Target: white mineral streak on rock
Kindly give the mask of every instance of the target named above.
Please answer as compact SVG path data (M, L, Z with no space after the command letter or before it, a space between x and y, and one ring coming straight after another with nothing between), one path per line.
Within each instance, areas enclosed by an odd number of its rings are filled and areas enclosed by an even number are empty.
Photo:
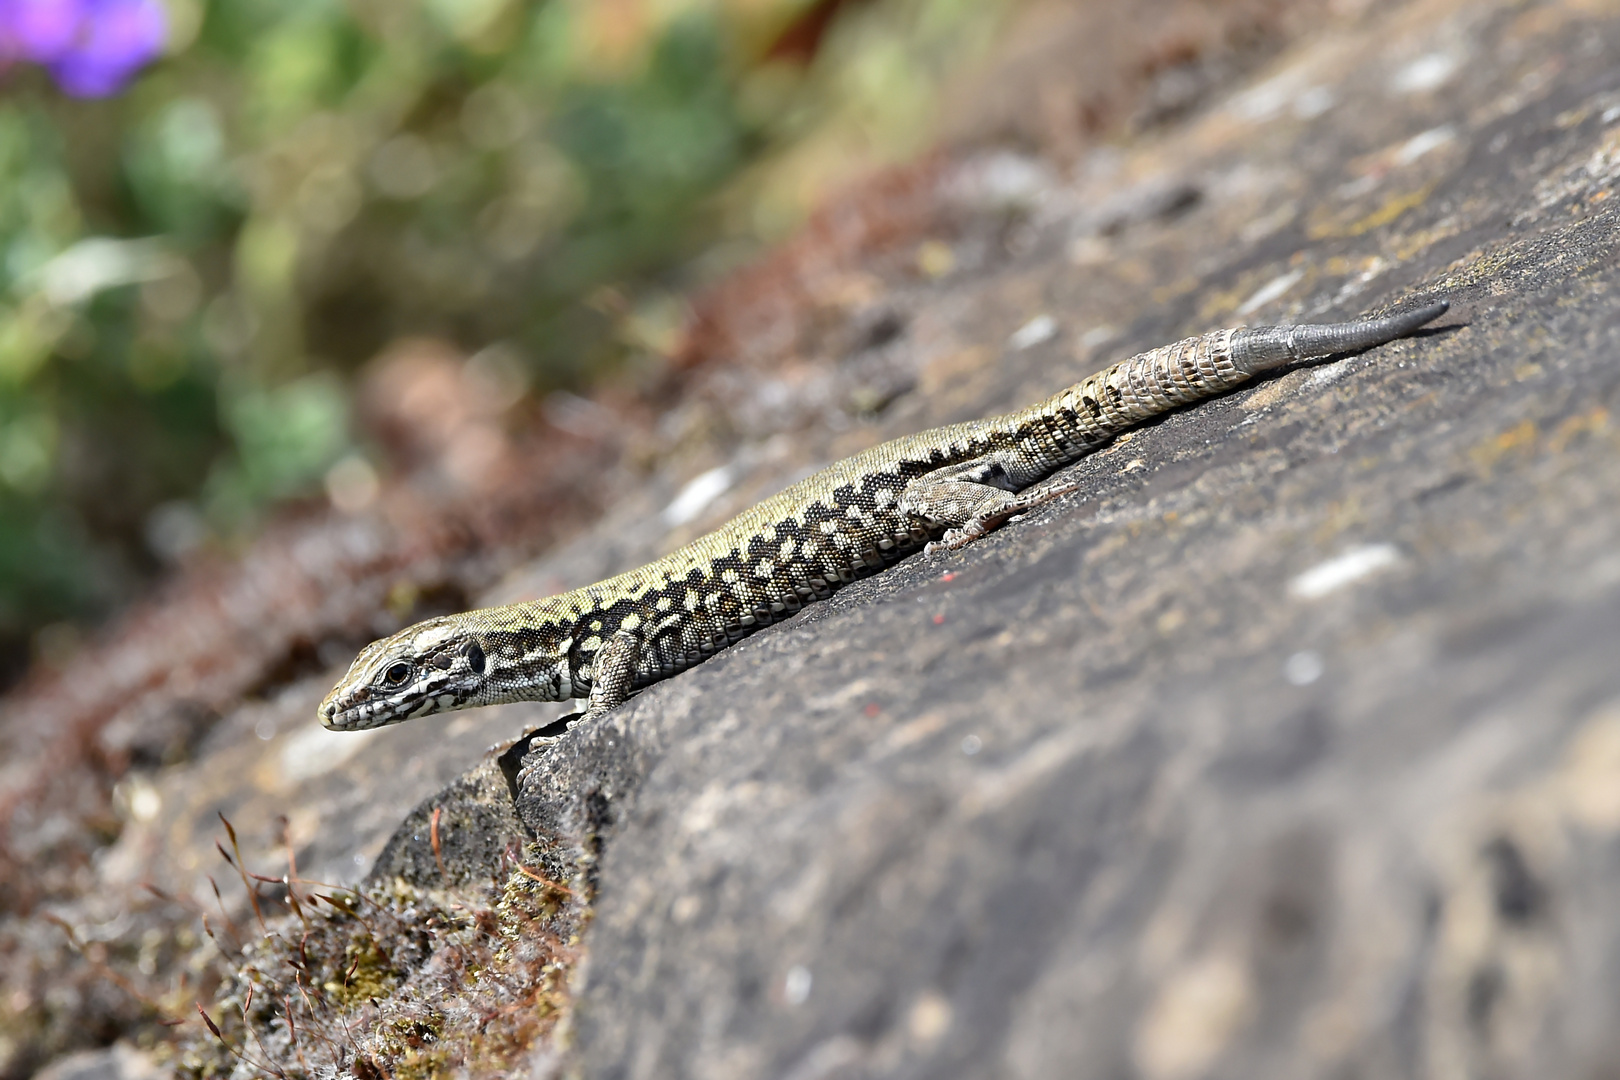
M1356 547L1335 558L1319 564L1299 574L1290 581L1288 588L1290 595L1300 599L1311 600L1318 599L1371 575L1396 566L1401 562L1400 552L1393 544L1381 543Z
M1014 350L1023 350L1043 343L1055 337L1058 329L1056 321L1051 315L1041 314L1031 319L1010 336L1008 344Z
M1244 962L1234 956L1218 955L1199 960L1173 973L1163 984L1135 1033L1133 1058L1140 1072L1151 1080L1189 1080L1206 1072L1254 1011L1254 987Z
M1457 58L1445 52L1434 52L1417 58L1396 73L1392 85L1395 91L1407 94L1424 92L1436 89L1448 82L1458 69L1459 63Z
M1429 129L1414 136L1401 146L1395 156L1395 164L1400 165L1410 164L1432 151L1453 141L1456 136L1456 130L1450 125L1443 125Z
M1236 310L1238 315L1245 316L1286 294L1303 276L1303 270L1296 270L1279 276L1263 286L1257 291Z
M688 523L699 515L716 499L727 491L736 480L732 465L723 465L704 472L686 484L661 514L667 526L673 527Z

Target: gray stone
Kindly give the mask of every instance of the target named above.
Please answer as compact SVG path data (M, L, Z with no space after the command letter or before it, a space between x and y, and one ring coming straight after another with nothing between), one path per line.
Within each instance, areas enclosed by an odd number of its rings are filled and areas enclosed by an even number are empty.
M59 1058L35 1074L35 1080L160 1080L173 1074L159 1066L146 1054L126 1043L121 1042L100 1050L75 1052Z
M1453 314L1416 338L1286 375L1168 418L1078 466L1087 489L955 555L914 559L762 633L533 756L519 811L590 870L595 899L570 1035L574 1066L586 1077L1235 1077L1614 1074L1620 1062L1620 485L1620 267L1616 263L1620 24L1576 6L1421 4L1289 53L1262 97L1214 107L1166 140L1132 151L1132 176L1161 165L1206 195L1172 222L1126 220L1117 236L1070 246L1061 198L1024 252L941 287L899 289L912 327L1000 342L1040 311L1060 313L1060 339L998 358L993 379L966 363L953 389L890 425L1018 405L1126 353L1221 324L1344 317L1420 294L1452 298ZM1287 103L1322 81L1337 104L1307 121ZM1105 354L1082 337L1104 323L1117 328Z

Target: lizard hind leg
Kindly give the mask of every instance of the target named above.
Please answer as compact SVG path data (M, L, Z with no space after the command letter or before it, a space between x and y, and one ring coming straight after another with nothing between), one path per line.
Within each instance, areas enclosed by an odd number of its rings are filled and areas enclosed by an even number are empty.
M1011 492L985 482L964 478L955 469L950 475L926 474L909 483L899 499L899 508L910 516L947 529L942 539L928 544L924 553L958 549L983 537L1012 518L1046 502L1076 490L1078 485L1072 480L1050 480L1018 492Z

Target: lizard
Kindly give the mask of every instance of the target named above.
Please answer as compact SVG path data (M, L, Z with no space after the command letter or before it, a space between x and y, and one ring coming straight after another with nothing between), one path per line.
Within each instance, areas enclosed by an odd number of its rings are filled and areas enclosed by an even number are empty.
M1380 345L1413 332L1448 310L1443 299L1388 316L1335 324L1223 329L1126 358L1030 407L1000 416L959 423L888 441L824 468L750 508L717 529L638 569L552 597L427 619L366 646L317 710L329 730L363 730L439 712L522 700L557 701L586 698L582 722L602 716L653 682L678 674L730 645L855 581L917 553L960 548L1039 505L1078 490L1059 470L1154 417L1234 389L1258 374Z

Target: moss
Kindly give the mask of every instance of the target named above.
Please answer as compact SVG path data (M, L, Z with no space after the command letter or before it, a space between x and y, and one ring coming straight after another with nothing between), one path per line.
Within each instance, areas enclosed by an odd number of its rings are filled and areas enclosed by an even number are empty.
M395 1063L394 1071L396 1075L410 1062L424 1063L431 1059L444 1057L443 1051L436 1048L441 1040L444 1017L436 1012L430 1012L424 1016L416 1017L397 1016L379 1022L373 1029L372 1043L377 1055Z
M344 1008L351 1008L368 1001L381 1000L400 980L400 972L395 969L389 956L369 934L365 934L347 943L344 949L344 973L342 981L330 980L323 984L323 989Z
M395 1061L391 1074L398 1080L427 1080L445 1075L450 1069L450 1055L444 1050L410 1050Z
M1412 190L1398 191L1388 196L1373 210L1358 217L1352 217L1335 210L1330 203L1319 204L1309 215L1305 231L1308 238L1313 241L1360 236L1392 223L1426 202L1438 187L1438 181L1431 181Z
M192 1030L173 1057L178 1073L196 1080L248 1070L299 1077L333 1069L359 1076L426 1077L461 1071L473 1076L496 1074L518 1063L568 1012L567 980L578 953L574 943L587 911L573 891L546 876L558 872L538 848L525 851L523 868L474 890L431 894L398 879L356 890L308 897L303 916L271 920L264 937L243 949L209 1012L220 1034Z

